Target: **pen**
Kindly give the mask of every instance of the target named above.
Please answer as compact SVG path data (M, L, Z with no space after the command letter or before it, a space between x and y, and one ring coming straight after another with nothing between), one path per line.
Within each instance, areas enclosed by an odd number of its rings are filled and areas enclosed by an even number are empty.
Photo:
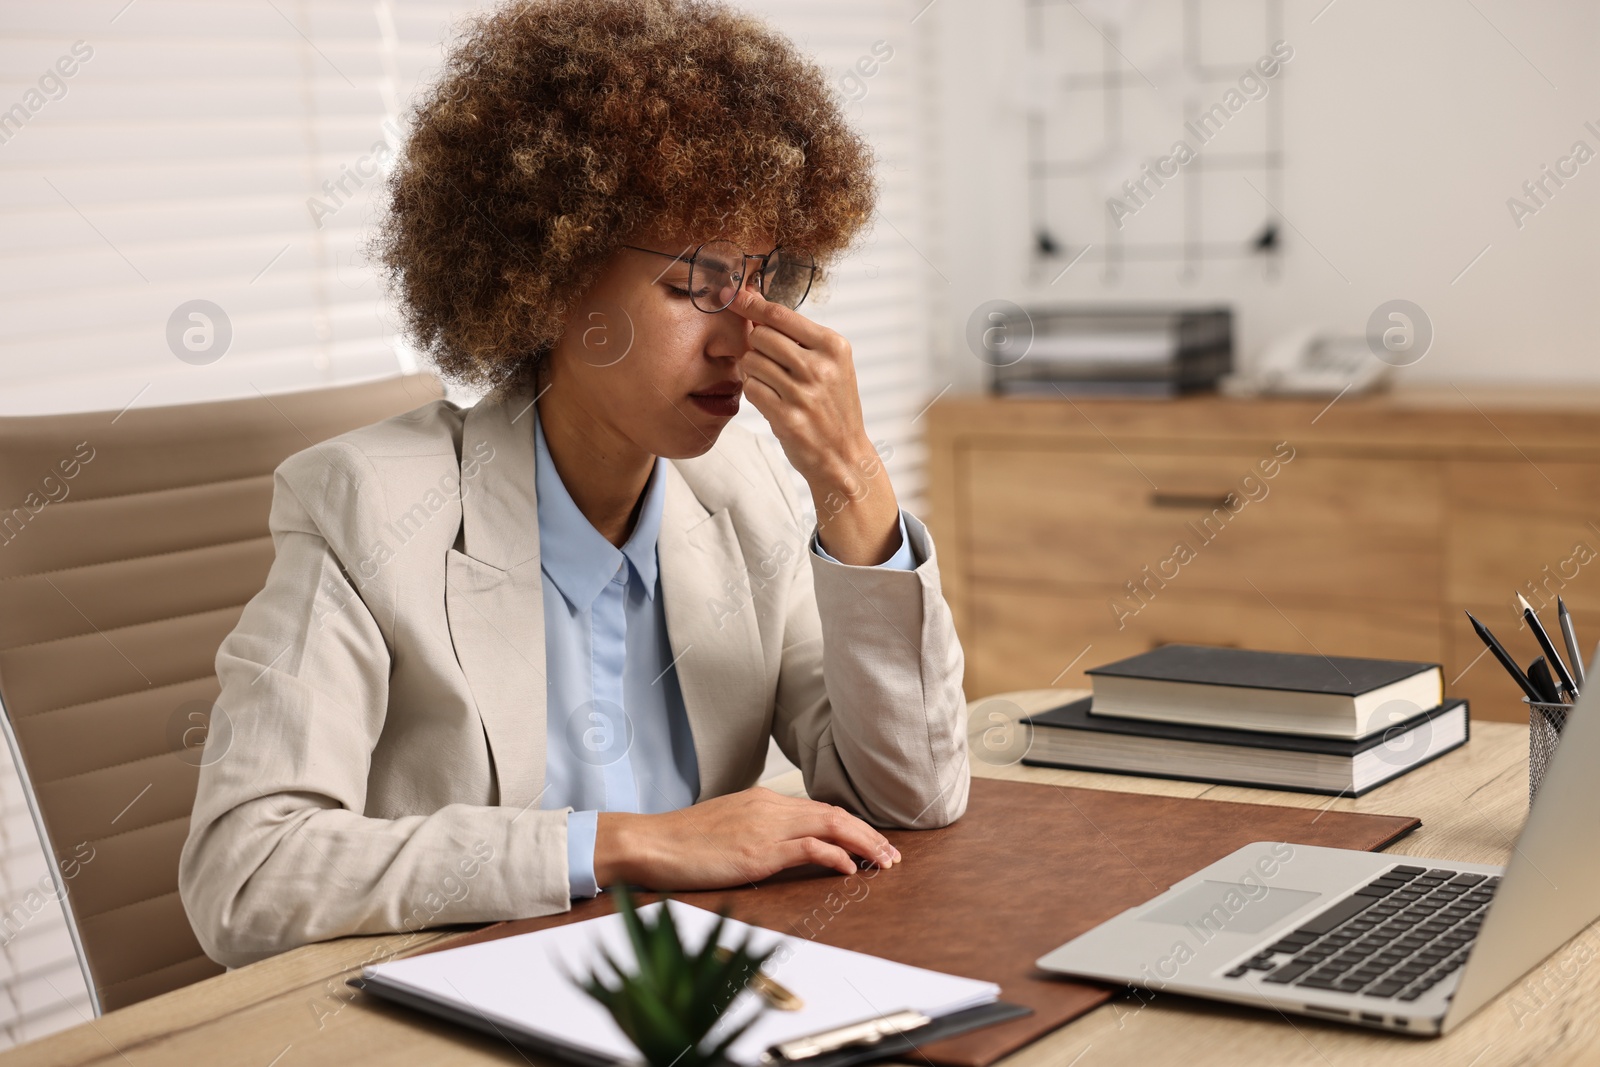
M1580 689L1586 682L1584 665L1575 632L1574 624L1562 598L1558 594L1558 619L1568 653L1572 661L1572 667Z
M1491 632L1468 611L1466 614L1479 637L1529 698L1537 702L1544 702L1544 698L1534 687L1515 661Z
M1554 678L1543 656L1539 656L1531 662L1527 672L1528 677L1535 687L1542 694L1541 701L1546 704L1562 704L1563 700Z
M858 1023L853 1023L818 1034L791 1039L772 1046L761 1055L760 1063L767 1065L801 1061L857 1045L875 1045L885 1037L926 1026L932 1021L930 1017L912 1009L905 1009Z
M1537 710L1547 725L1559 735L1564 725L1564 715L1558 716L1552 705L1560 705L1564 703L1559 694L1555 680L1543 656L1535 658L1529 666L1528 675L1535 686L1547 695L1542 704L1530 705L1530 710Z
M750 988L755 991L773 1007L787 1011L797 1011L804 1007L804 1001L788 989L758 970L749 983ZM733 957L732 951L725 946L718 946L715 953L717 958L725 962Z
M1561 684L1569 691L1576 692L1576 683L1561 658L1548 634L1540 622L1532 607L1523 595L1519 593L1517 598L1525 621L1529 626L1544 653L1549 665L1553 669Z

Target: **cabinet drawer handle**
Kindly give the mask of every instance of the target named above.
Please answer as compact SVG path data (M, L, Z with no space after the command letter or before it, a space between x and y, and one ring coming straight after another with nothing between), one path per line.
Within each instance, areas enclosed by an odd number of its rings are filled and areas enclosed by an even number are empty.
M1150 506L1158 508L1198 509L1211 510L1217 508L1227 508L1231 492L1218 495L1199 493L1177 493L1154 491L1149 496Z

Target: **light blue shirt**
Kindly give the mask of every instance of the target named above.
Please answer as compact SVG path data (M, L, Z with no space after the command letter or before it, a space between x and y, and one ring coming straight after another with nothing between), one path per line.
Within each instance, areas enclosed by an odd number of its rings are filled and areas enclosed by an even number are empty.
M669 644L659 581L657 544L665 496L666 459L657 457L633 531L620 550L603 537L580 512L555 470L535 408L536 486L546 643L547 699L547 767L542 809L573 807L567 822L569 884L572 897L595 896L594 851L599 811L663 812L693 805L699 794L698 762ZM902 511L900 517L901 547L881 567L908 570L915 568ZM810 547L822 558L837 562L813 536Z

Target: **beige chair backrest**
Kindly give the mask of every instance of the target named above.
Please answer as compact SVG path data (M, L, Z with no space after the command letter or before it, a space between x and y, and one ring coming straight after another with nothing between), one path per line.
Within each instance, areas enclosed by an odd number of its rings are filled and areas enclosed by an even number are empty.
M217 649L265 578L273 557L268 521L275 467L288 456L338 434L426 404L443 394L436 377L416 373L380 381L290 394L112 412L0 418L0 695L6 730L54 878L0 916L6 938L61 898L98 1015L219 973L224 969L202 954L177 891L178 858L189 827L206 722L220 688L213 668Z

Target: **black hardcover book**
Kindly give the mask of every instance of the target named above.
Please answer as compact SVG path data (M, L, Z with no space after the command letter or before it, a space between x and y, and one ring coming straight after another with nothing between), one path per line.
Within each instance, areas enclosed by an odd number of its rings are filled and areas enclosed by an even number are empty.
M1348 739L1229 729L1104 716L1091 713L1092 698L1084 698L1020 720L1033 728L1030 746L1022 761L1026 764L1311 792L1358 796L1465 743L1469 736L1468 702L1458 699L1383 726L1363 739Z
M1171 645L1089 670L1095 694L1094 714L1245 730L1351 739L1365 737L1443 702L1443 679L1439 664L1186 645Z

